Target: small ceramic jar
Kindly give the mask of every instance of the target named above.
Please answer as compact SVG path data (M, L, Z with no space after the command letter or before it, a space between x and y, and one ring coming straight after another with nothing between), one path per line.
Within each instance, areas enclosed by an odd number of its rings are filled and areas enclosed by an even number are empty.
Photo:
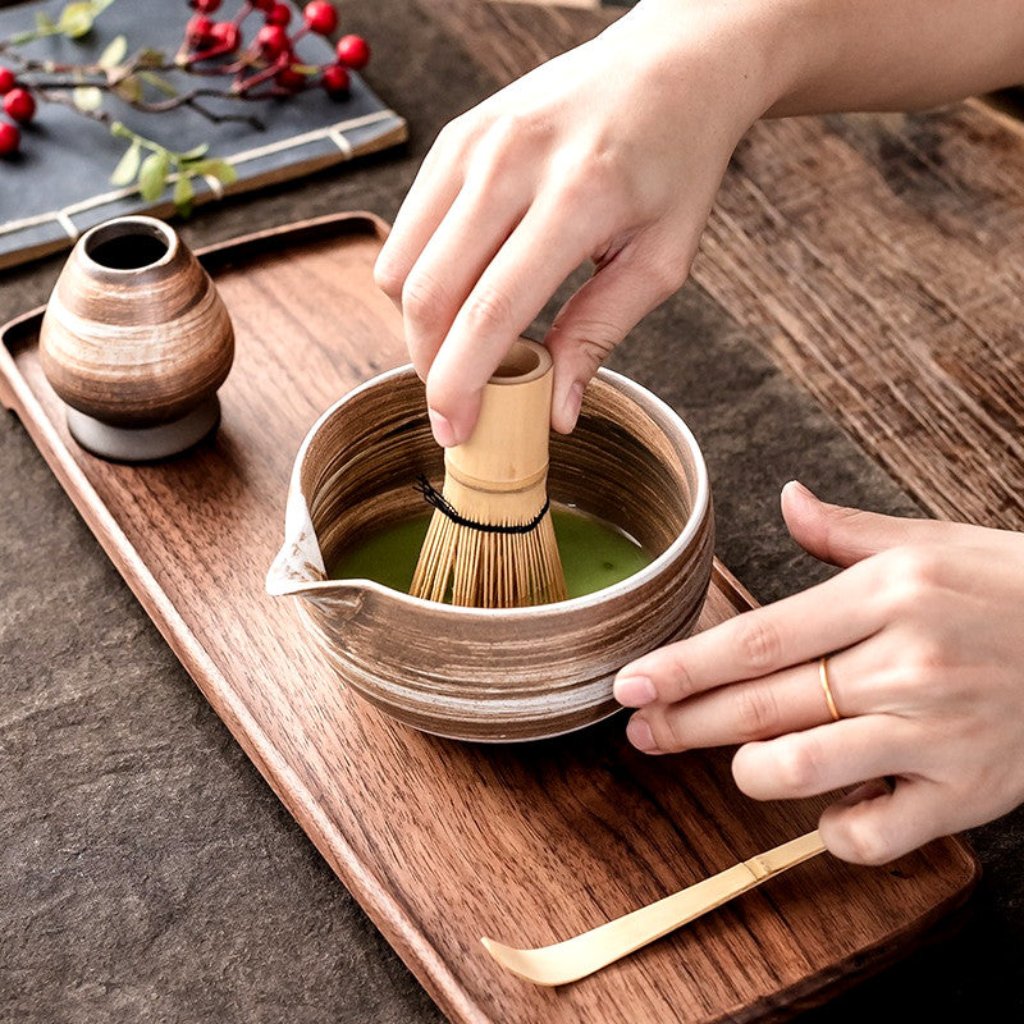
M227 376L233 360L234 338L230 317L209 276L170 226L152 217L134 216L108 221L83 234L65 265L47 305L41 329L42 366L51 385L68 406L69 431L84 448L100 456L121 461L145 461L174 455L193 445L217 426L220 409L216 392Z

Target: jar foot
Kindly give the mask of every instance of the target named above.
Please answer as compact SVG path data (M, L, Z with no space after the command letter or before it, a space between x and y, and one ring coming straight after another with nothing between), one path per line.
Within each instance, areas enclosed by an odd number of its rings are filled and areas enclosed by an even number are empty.
M107 424L72 408L67 409L68 430L81 447L93 454L108 460L120 462L144 462L166 458L180 453L198 443L216 427L220 418L220 402L214 394L184 416L174 421L141 428L128 428Z

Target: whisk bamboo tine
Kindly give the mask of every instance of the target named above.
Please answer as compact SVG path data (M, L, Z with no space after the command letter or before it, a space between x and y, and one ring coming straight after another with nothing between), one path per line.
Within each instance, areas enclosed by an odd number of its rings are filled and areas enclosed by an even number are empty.
M435 507L410 589L413 595L439 601L450 597L453 604L486 607L509 607L565 600L567 592L546 495L553 361L544 346L521 338L484 390L478 423L468 442L445 451L445 486L440 496L423 480L424 495Z
M484 937L481 941L488 953L501 965L523 979L542 986L557 986L580 980L761 884L765 881L823 852L826 848L816 830L734 866L663 899L565 941L539 948L514 948Z

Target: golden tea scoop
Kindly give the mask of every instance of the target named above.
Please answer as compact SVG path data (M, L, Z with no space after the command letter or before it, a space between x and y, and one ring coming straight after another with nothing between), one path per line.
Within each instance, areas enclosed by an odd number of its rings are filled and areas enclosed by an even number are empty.
M817 830L749 859L663 899L570 939L549 946L531 949L512 948L485 937L480 941L497 962L518 976L537 985L556 986L574 982L599 970L759 885L763 882L823 852L826 848Z

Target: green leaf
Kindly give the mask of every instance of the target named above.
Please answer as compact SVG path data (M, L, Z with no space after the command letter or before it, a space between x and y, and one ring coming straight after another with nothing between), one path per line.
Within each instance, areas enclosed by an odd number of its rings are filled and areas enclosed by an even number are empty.
M115 2L115 0L91 0L89 5L94 16L98 16Z
M138 179L140 193L145 200L152 201L160 197L164 190L169 167L169 154L165 149L150 154L142 163Z
M120 64L124 59L127 53L127 38L123 35L118 35L104 48L97 62L100 67L107 69L113 68Z
M170 82L165 78L151 71L139 71L138 75L140 79L159 91L168 96L175 97L179 95L178 89Z
M110 126L110 133L116 137L128 139L133 141L137 138L135 133L120 121L113 121Z
M173 199L175 206L180 209L187 209L190 205L194 197L194 190L189 175L185 172L181 172L175 184Z
M70 3L64 7L57 23L58 30L69 39L77 39L87 35L92 28L94 21L94 5L88 0L81 0L81 2Z
M237 170L226 160L218 159L202 161L189 165L189 171L194 174L213 177L226 186L237 181Z
M136 139L124 153L110 178L110 183L116 186L124 187L132 183L138 174L141 160L141 146Z
M59 30L57 26L45 12L40 11L35 14L35 29L22 31L11 36L6 40L8 45L19 46L39 38L56 34Z
M73 91L72 95L75 106L80 110L87 113L97 110L101 107L103 98L101 90L93 86L78 86Z
M154 68L162 66L165 60L164 52L151 48L146 47L139 51L135 58L135 63L137 67L144 68Z
M117 96L129 103L133 103L142 99L142 85L138 77L134 75L128 75L119 81L113 86L113 90Z
M203 143L187 151L178 154L180 160L188 162L198 160L208 152L209 148L209 143Z

